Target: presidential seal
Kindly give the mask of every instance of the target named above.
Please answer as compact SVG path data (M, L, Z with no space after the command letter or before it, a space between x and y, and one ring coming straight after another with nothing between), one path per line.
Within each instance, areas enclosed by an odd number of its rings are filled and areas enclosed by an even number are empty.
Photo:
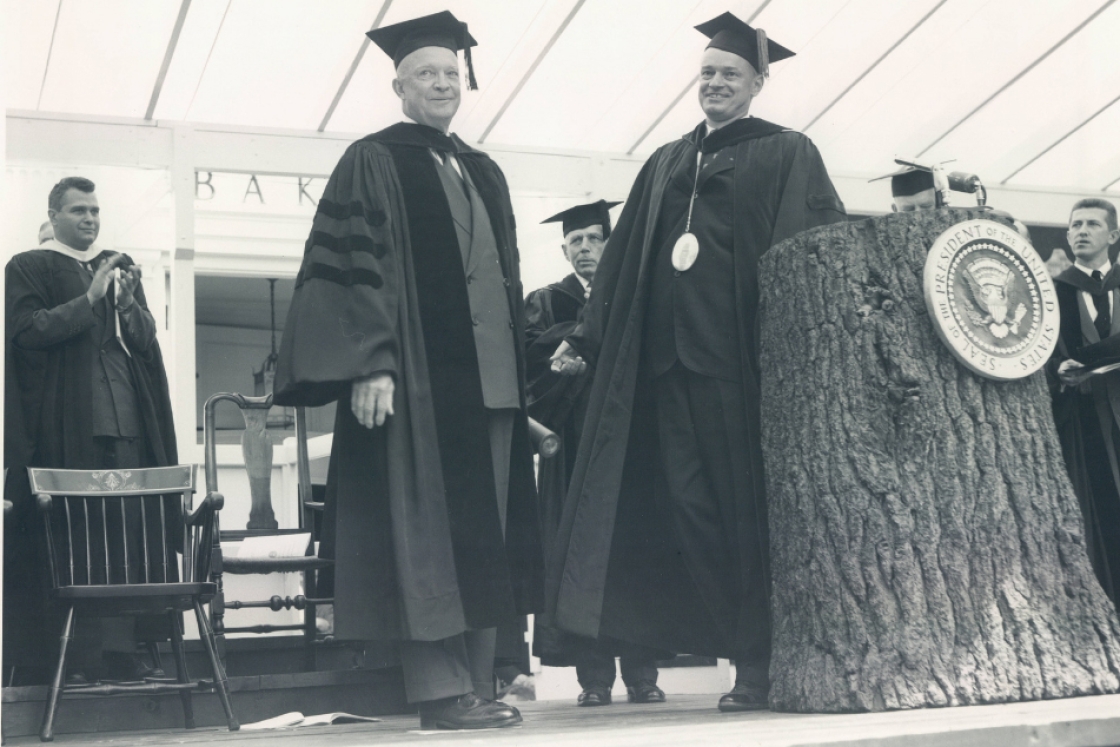
M1059 323L1059 314L1054 286L1043 262L1033 248L1014 230L992 220L974 219L954 225L936 239L927 257L924 270L924 294L929 315L938 334L956 358L971 371L989 378L1003 380L1022 378L1038 370L1049 358L1057 342Z

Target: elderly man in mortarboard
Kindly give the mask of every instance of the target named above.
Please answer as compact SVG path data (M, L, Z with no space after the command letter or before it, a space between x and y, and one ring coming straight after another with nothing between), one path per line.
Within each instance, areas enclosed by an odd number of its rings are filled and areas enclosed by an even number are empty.
M541 598L542 560L531 449L527 429L522 345L524 307L511 202L504 174L488 156L467 146L448 130L461 100L457 50L464 49L471 88L475 88L469 48L475 44L465 25L446 11L368 33L396 64L395 94L401 99L405 120L353 143L336 166L316 211L283 336L275 386L277 404L313 406L338 401L321 554L334 559L336 637L354 640L399 639L408 700L418 705L424 728L483 728L508 726L522 721L517 710L492 699L495 626L535 610Z
M910 212L922 210L930 210L938 208L938 198L932 170L913 167L907 167L890 175L892 198L892 212Z
M876 181L891 178L892 212L909 212L938 209L945 206L944 199L938 191L936 178L931 168L912 165L908 165L899 171L871 180ZM990 215L1007 222L1028 242L1032 242L1028 226L1004 210L991 210ZM948 186L954 189L954 178L957 174L949 174L948 179ZM960 182L956 184L963 186Z
M554 625L586 636L608 636L669 650L735 659L737 684L718 702L721 711L767 708L770 643L768 541L759 409L758 262L767 249L803 230L845 219L844 209L814 145L803 135L747 114L753 98L762 91L769 65L794 54L728 13L696 28L711 39L700 61L698 95L706 119L691 132L657 150L641 170L601 260L579 326L555 352L553 366L564 374L594 368L585 425L546 585L546 601Z
M602 201L574 206L542 222L561 222L563 234L563 253L575 271L558 282L530 293L527 299L526 354L530 415L561 436L561 449L550 459L540 461L538 477L543 533L547 549L557 532L586 414L589 375L565 376L552 370L550 357L560 342L573 331L595 277L596 268L611 230L609 209L620 203ZM659 703L665 700L664 692L657 685L656 659L670 657L671 653L609 638L594 639L570 634L546 624L538 616L533 637L534 654L547 666L575 666L582 691L576 702L581 706L598 706L611 704L611 691L616 675L615 657L620 656L621 673L630 702Z

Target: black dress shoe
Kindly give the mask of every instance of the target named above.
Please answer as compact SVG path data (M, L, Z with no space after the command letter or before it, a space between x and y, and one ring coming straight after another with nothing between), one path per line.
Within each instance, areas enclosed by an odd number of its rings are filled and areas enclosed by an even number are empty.
M494 701L481 698L472 692L455 698L441 700L422 705L420 711L422 729L474 729L497 728L512 726L522 722L522 717L517 709L499 701Z
M165 672L160 668L148 666L137 654L109 651L105 651L102 656L103 674L104 679L122 682L132 682L155 678L166 678Z
M610 705L612 701L611 692L610 688L596 685L584 689L577 698L577 705L583 707L590 707Z
M76 670L67 673L65 677L64 684L65 688L81 688L93 686L97 682L96 677L86 673L85 671Z
M627 686L627 694L629 703L664 703L666 699L665 693L654 683L647 681L642 681L634 686Z
M736 712L762 710L768 710L768 689L744 684L737 683L731 691L721 697L718 703L718 709L723 712Z

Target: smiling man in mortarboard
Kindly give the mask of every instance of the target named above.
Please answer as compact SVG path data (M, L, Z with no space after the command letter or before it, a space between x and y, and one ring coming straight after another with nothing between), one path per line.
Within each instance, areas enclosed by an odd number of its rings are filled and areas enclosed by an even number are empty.
M553 621L562 629L588 636L607 636L680 652L732 658L736 661L737 684L719 703L721 711L767 708L770 643L768 545L759 406L758 319L758 261L771 246L808 228L843 220L846 214L815 147L804 135L748 115L752 100L762 91L770 65L794 54L728 12L696 28L710 39L700 61L698 95L705 118L692 132L658 149L642 168L600 262L580 324L554 354L553 367L560 373L575 374L594 367L586 421L545 590Z
M461 85L457 51L464 50L471 89L475 87L470 49L476 43L464 24L447 11L371 31L368 36L393 59L397 75L392 85L407 120L353 143L339 162L318 205L283 336L275 386L277 404L315 406L338 400L321 554L334 559L336 636L342 639L399 639L408 700L418 705L424 728L493 728L520 723L518 710L493 699L495 626L535 610L541 595L542 562L531 449L525 407L522 323L524 312L512 205L504 175L490 158L448 132L460 102Z

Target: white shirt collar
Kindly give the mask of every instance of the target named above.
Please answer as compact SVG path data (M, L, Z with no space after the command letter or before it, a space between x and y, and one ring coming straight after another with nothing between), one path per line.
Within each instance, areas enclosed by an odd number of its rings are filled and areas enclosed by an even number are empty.
M465 181L464 175L453 152L447 152L448 160L459 175ZM436 160L442 163L444 160L439 151L433 148L429 148L429 151ZM427 126L416 121L407 115L403 115L406 122L423 126Z
M1102 275L1106 275L1111 268L1111 265L1106 254L1099 266L1095 268L1090 268L1083 264L1078 260L1073 265L1086 274L1091 276L1094 271L1100 271Z
M38 248L54 251L83 263L88 263L101 254L104 250L95 244L91 244L85 251L81 251L64 244L56 239L52 239L41 244Z
M728 122L722 125L717 129L722 129L727 126L733 123L749 116L749 113L745 113L734 120ZM706 119L704 123L705 127L705 137L712 133L714 131Z
M427 127L430 127L430 125L424 125L418 122L406 114L403 115L406 122L407 123L415 124ZM450 132L445 133L440 133L450 136ZM437 129L439 132L438 128L431 128L433 129Z
M586 292L591 283L591 282L585 279L576 272L575 275L582 286L585 292Z

